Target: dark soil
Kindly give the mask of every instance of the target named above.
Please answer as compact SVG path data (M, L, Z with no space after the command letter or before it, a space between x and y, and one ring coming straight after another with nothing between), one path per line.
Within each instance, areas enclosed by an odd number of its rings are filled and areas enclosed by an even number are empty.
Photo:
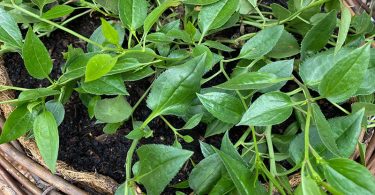
M81 102L77 94L73 93L69 103L65 105L66 114L64 121L59 128L60 140L59 159L66 162L77 170L97 172L104 175L109 176L121 184L124 181L125 173L124 163L126 154L131 142L123 137L131 131L131 125L128 121L115 135L105 135L102 130L103 126L95 124L95 120L90 120L88 116L87 109ZM54 61L54 68L51 76L56 79L62 74L60 68L64 63L62 53L67 51L67 46L71 44L75 47L79 47L85 49L85 44L69 34L59 30L55 30L50 37L44 37L42 40L49 50ZM19 87L32 88L47 86L48 80L37 80L30 77L24 67L22 58L17 54L5 54L5 60L9 75L14 85ZM196 163L202 159L198 140L202 140L217 147L220 147L221 136L213 136L204 140L205 125L200 125L196 128L187 132L196 140L188 145L181 141L183 148L190 150L195 152L192 160ZM152 143L170 145L174 142L174 136L172 132L161 119L156 118L149 125L154 132L154 137L141 140L140 145ZM100 24L99 16L95 15L92 18L85 16L69 24L68 27L89 38L92 33ZM139 98L149 86L153 78L149 78L141 81L127 83L127 88L130 94L128 101L131 105L135 104ZM151 113L144 101L137 109L133 116L135 120L143 120ZM342 113L322 99L320 105L328 118L339 115ZM188 162L174 179L172 183L177 183L186 180L192 168L192 164ZM245 129L237 127L231 130L231 138L236 141L241 135ZM181 127L184 123L182 120L175 117L167 117L175 127ZM289 125L290 119L288 121L276 127L275 132L281 132ZM216 84L224 81L225 77L219 77L209 83L209 85ZM174 194L176 190L172 188L167 188L163 194ZM286 87L293 88L294 86L288 86ZM137 160L136 155L133 159Z

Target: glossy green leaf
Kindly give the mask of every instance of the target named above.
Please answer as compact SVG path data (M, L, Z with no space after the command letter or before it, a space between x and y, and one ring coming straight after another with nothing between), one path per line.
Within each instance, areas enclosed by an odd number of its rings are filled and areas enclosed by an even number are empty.
M129 95L129 94L126 89L125 86L124 82L120 75L113 75L109 76L106 76L90 82L83 82L81 86L84 91L91 94L98 95Z
M271 92L265 94L261 96L252 103L249 108L243 116L239 124L237 125L242 125L265 126L278 124L286 120L291 114L293 110L292 106L292 102L289 96L283 93L279 92Z
M166 10L170 7L174 7L179 5L180 4L180 0L165 0L165 1L152 11L152 12L148 14L143 23L144 25L144 36L146 36L151 29L154 24L156 23L159 18L163 13Z
M342 192L346 194L366 194L370 195L375 193L375 180L372 174L363 166L351 160L342 158L338 158L336 159L332 159L327 161L327 163L323 165L324 167L324 174L329 184L333 187Z
M12 16L7 13L3 8L0 8L0 41L8 44L16 48L21 49L23 44L22 41L22 36L19 28L16 22L12 17Z
M164 72L154 81L153 86L149 95L147 99L147 104L150 109L152 109L154 114L156 115L172 113L179 113L184 112L184 109L180 109L192 101L195 97L200 88L200 83L203 73L205 65L204 63L206 56L204 53L203 55L192 59L185 63L185 64L170 68Z
M53 65L49 54L46 48L42 42L40 40L33 32L30 27L26 35L25 42L22 49L22 54L24 61L24 63L29 74L35 78L39 79L43 79L48 77L52 70Z
M56 95L58 95L60 92L56 90L54 90L47 88L37 88L35 89L27 90L20 93L19 97L17 98L21 101L25 101L36 100L40 98Z
M132 108L123 96L118 96L114 98L109 98L100 100L96 103L95 110L95 116L99 121L107 123L118 123L123 121L129 118L132 112Z
M368 44L353 51L336 63L332 69L327 72L319 86L319 93L328 99L333 102L340 102L345 100L349 98L354 95L360 86L365 76L367 67L369 63L370 57L370 45Z
M223 137L222 140L220 150L228 155L232 158L236 160L244 165L246 165L242 157L239 153L236 148L231 141L229 137L229 132L227 131Z
M105 19L101 18L101 23L102 23L101 27L103 35L106 39L109 42L115 45L117 45L118 44L120 39L119 34L113 26L108 22Z
M294 60L283 60L279 61L273 62L264 66L257 71L259 72L270 73L275 75L279 78L287 78L292 76L292 74L294 66ZM280 90L286 83L288 81L285 81L278 83L271 86L267 88L259 90L261 91L259 92L265 93L267 92Z
M186 129L184 130L192 129L198 125L201 121L203 116L203 113L198 113L200 114L197 114L191 117L181 129Z
M212 155L216 153L213 146L210 145L201 141L199 141L201 152L206 159L207 157Z
M302 175L301 183L302 189L302 194L305 195L323 195L322 191L315 181L315 180L308 176Z
M140 160L139 171L135 178L138 182L144 185L147 191L147 194L154 195L160 194L177 173L184 164L190 157L194 153L187 150L179 149L170 146L160 145L150 144L152 145L144 145L140 147L137 151L138 156Z
M340 153L337 145L332 135L333 132L330 125L321 111L319 107L316 103L312 103L314 104L311 104L313 116L313 118L318 130L319 136L323 143L327 148L327 149L335 155L340 155Z
M338 36L337 41L335 48L335 54L339 51L345 42L346 39L349 31L351 20L351 14L348 8L344 6L342 6L341 11L341 19L340 23Z
M57 125L56 121L52 113L48 111L44 111L36 117L33 125L33 129L35 140L44 162L51 171L52 173L56 173L56 163L58 154L59 144L59 137Z
M74 10L74 8L70 6L66 5L56 5L46 12L42 14L42 18L50 20L50 19L54 19L58 18L71 14Z
M88 82L96 80L102 77L112 70L111 69L115 66L115 65L117 61L117 58L113 57L108 54L98 54L92 57L91 57L87 64L86 68L85 77L85 82Z
M269 87L283 81L288 80L289 79L286 79L278 78L275 74L263 72L248 72L241 74L232 78L226 82L223 83L215 87L219 88L231 90L241 90L256 89L260 89Z
M239 0L220 0L215 3L208 5L202 7L199 13L198 18L198 23L201 30L201 33L204 35L210 30L216 29L221 27L229 20L232 15L236 10L238 5Z
M55 100L51 100L45 103L45 105L47 110L52 113L55 119L58 126L63 122L65 114L65 110L63 104L60 102Z
M189 176L189 185L191 189L193 189L196 194L208 194L213 187L221 177L221 170L224 168L222 163L218 154L213 154L204 159L197 164L191 172Z
M223 152L219 151L217 151L220 157L233 182L236 187L238 193L242 195L255 194L254 183L250 170L241 163L231 157Z
M267 55L268 56L274 58L284 58L293 56L299 53L300 52L300 48L299 44L294 36L290 33L285 30L284 30L281 36L274 47Z
M227 123L236 124L241 120L242 115L245 111L245 110L241 102L241 100L231 95L225 93L215 92L210 92L212 93L198 94L198 97L203 105L207 110L209 112L214 116L220 120Z
M5 122L2 131L0 138L0 143L6 143L15 140L23 135L28 131L32 129L33 125L33 121L34 119L33 114L29 112L26 105L18 107L9 115L9 116Z
M303 39L301 45L301 52L302 58L305 58L308 54L319 51L321 49L326 45L336 25L337 18L336 17L336 11L332 11L310 29Z
M103 26L101 25L96 29L90 37L90 40L103 45L106 41L106 37L103 36ZM125 35L125 29L121 27L121 25L117 23L116 23L112 26L115 28L119 35L119 40L118 45L120 45L123 43ZM101 52L102 50L101 48L97 46L90 43L88 43L87 46L87 51L90 52ZM111 48L115 48L115 46L113 45L108 45L108 44L104 46Z
M260 31L252 38L245 43L242 48L238 57L239 58L250 59L254 59L259 58L265 55L271 51L275 46L279 40L282 35L284 30L283 26L278 25L273 27L266 28Z
M205 134L205 137L209 137L215 135L223 133L227 131L233 127L233 124L222 122L221 120L215 119L214 121L210 122L207 126Z
M145 0L119 0L119 16L123 25L125 26L132 32L136 30L142 26L147 16L148 6L148 2Z

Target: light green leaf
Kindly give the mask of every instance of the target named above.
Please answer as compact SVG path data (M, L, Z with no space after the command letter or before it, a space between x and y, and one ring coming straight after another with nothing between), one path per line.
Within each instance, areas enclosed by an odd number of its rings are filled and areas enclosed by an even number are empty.
M23 44L22 41L22 36L19 28L16 22L12 17L12 16L7 13L4 9L0 8L0 41L1 41L10 45L16 48L21 49Z
M23 135L28 131L32 129L34 117L33 117L32 113L28 112L27 105L22 105L24 106L17 107L9 116L5 122L2 131L0 138L0 143L6 143L15 140Z
M329 184L333 187L342 192L346 194L353 194L370 195L375 194L375 180L373 176L367 168L351 160L342 158L338 158L336 159L332 159L327 161L327 163L323 165L324 169L324 174Z
M147 16L148 6L148 2L145 0L119 0L119 16L123 25L127 27L131 32L132 33L142 26Z
M200 114L196 114L191 117L181 129L186 129L184 130L192 129L198 125L202 119L203 115L203 113L198 113Z
M302 189L302 194L305 195L323 195L322 191L315 181L311 177L304 175L302 175L301 183Z
M216 86L218 88L232 90L241 90L256 89L260 89L269 87L282 81L289 80L287 79L283 79L277 78L277 76L271 73L261 72L247 72L242 74L241 74L232 78L226 82Z
M109 76L106 76L90 82L83 82L81 86L84 91L91 94L98 95L129 95L129 94L126 89L125 86L124 82L120 75L113 75Z
M71 14L74 10L74 8L70 6L66 5L56 5L46 12L42 14L42 18L50 20L50 19L54 19L58 18Z
M212 93L198 94L198 97L203 105L207 110L209 112L214 116L220 120L227 123L236 124L241 120L242 115L245 111L240 99L228 94L219 92L210 92Z
M115 65L117 61L117 57L112 57L111 55L107 54L98 54L92 57L91 57L87 64L86 68L85 77L85 82L93 81L98 79L102 77L112 70L111 69L115 66Z
M271 51L275 46L279 40L284 31L284 27L280 25L272 27L266 28L260 31L252 38L245 43L242 48L238 57L238 58L253 59L259 58L265 55Z
M46 97L60 94L60 92L56 90L54 90L47 88L35 88L37 89L32 89L21 92L18 98L21 101L25 101L36 100L43 97Z
M44 111L36 117L34 122L33 129L35 140L37 144L38 148L45 163L52 173L56 173L56 163L58 154L59 144L59 137L57 125L56 121L52 113L48 111Z
M335 48L335 54L339 51L345 42L346 39L349 31L351 20L351 14L348 8L344 6L342 6L341 11L341 19L340 23L338 36L337 41Z
M236 10L238 5L239 0L220 0L215 3L204 6L201 9L198 16L198 24L201 30L202 35L204 35L210 30L216 29L222 27L230 18Z
M369 63L370 57L370 46L371 45L367 44L353 51L336 63L332 69L325 75L322 81L319 86L319 94L333 102L341 102L349 98L354 95L360 86L365 76L367 68Z
M317 127L318 132L319 136L323 143L327 148L327 149L335 155L340 155L340 153L337 145L335 141L333 135L332 137L333 132L330 125L326 119L325 118L319 107L316 103L312 103L314 104L311 104L313 116L314 121Z
M163 73L154 81L153 86L149 95L147 99L147 104L149 108L153 110L154 115L178 113L185 112L181 108L185 106L189 103L196 97L196 93L200 90L200 82L204 71L205 65L206 54L204 54L186 62L185 64L170 68Z
M95 110L94 109L96 119L97 119L102 122L109 123L118 123L123 121L129 118L132 112L132 108L123 96L118 96L114 98L109 98L100 100L96 103Z
M105 19L101 18L101 23L102 23L101 27L103 36L111 43L115 45L118 45L120 40L119 34L113 26L108 22Z
M265 94L261 96L252 103L250 107L243 116L239 124L237 125L243 125L264 126L273 125L278 124L286 120L291 114L293 110L292 102L289 96L281 92L271 92Z
M189 159L193 152L187 150L179 149L169 146L152 144L150 145L144 145L140 147L137 151L138 156L140 160L139 171L135 177L136 181L144 185L147 191L147 194L153 195L157 195L161 193L168 184L178 172L185 162L185 161Z
M314 26L310 29L303 39L301 45L301 52L302 58L305 58L308 54L319 51L321 49L326 45L336 25L337 18L336 17L336 11L333 10L328 14Z
M300 48L299 44L296 39L292 34L285 30L284 30L281 36L278 41L274 47L267 55L268 56L274 58L284 58L293 56L299 53L300 52Z
M189 185L194 191L194 193L199 194L208 194L213 187L221 177L221 172L224 167L223 168L223 163L222 163L218 154L214 154L209 156L201 161L194 167L189 176Z
M45 105L47 110L52 113L55 119L58 126L63 122L65 114L65 110L63 104L60 102L55 100L51 100L45 103Z
M43 79L48 77L52 70L53 65L49 54L46 48L42 42L40 40L33 32L30 27L29 29L26 36L24 46L23 44L22 54L24 61L24 63L29 74L35 78L39 79Z
M93 33L90 37L90 40L100 44L104 44L106 40L106 39L103 35L103 26L99 26ZM115 28L119 35L119 40L118 45L120 45L123 43L125 35L125 30L121 26L119 23L116 23L112 26ZM87 51L90 52L100 52L103 50L97 46L90 43L88 43L87 46ZM106 45L106 47L112 48L116 48L115 47L114 45Z

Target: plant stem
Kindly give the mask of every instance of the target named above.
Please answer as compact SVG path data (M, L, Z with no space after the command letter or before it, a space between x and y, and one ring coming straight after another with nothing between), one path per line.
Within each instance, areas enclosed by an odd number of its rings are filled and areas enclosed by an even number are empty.
M349 114L351 113L339 105L333 102L331 102L332 104L333 105L346 114L350 115Z
M270 171L271 177L275 177L276 169L275 159L273 146L272 141L272 126L267 126L265 132L265 134L267 142L268 149L269 155ZM269 189L270 195L272 195L273 186L273 182L271 182L270 185Z
M124 194L126 195L130 194L128 192L129 188L128 190L129 183L131 179L132 160L133 155L137 145L139 141L139 139L134 139L127 153L126 160L126 178Z
M306 122L304 132L304 136L305 146L304 144L305 153L304 157L305 161L308 161L309 159L309 132L311 119L312 109L310 104L308 104L307 114L306 118Z
M18 10L26 14L39 20L49 24L66 32L73 35L82 40L86 42L94 45L102 49L105 49L102 45L85 37L78 33L63 26L49 20L42 18L39 16L19 6L15 4L13 4L13 7Z

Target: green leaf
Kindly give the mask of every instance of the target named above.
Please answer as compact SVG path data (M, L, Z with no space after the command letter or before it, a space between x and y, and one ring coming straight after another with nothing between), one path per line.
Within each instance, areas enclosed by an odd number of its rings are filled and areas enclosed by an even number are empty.
M264 66L258 70L258 72L262 72L274 74L279 78L284 78L291 77L293 71L294 65L294 60L283 60L279 61L273 62ZM267 92L280 90L286 83L288 81L285 81L278 83L271 86L267 88L259 90L261 91L259 92L265 93Z
M33 117L32 113L28 112L27 105L22 105L24 106L17 107L9 116L5 122L2 131L0 138L0 143L6 143L15 140L23 135L28 131L32 129L34 117Z
M123 121L129 118L132 112L132 108L123 96L118 96L114 98L109 98L100 100L96 103L95 110L95 116L99 121L107 123L118 123Z
M199 141L200 146L201 150L202 153L205 158L207 158L207 157L212 155L216 153L213 146L210 145L201 141Z
M33 129L35 140L37 144L38 148L45 163L52 173L56 173L56 163L58 154L59 142L59 137L57 125L56 121L52 113L48 111L44 111L36 117L33 125Z
M111 69L115 66L115 65L117 61L117 58L112 56L108 54L98 54L92 57L91 57L87 64L86 68L85 77L85 82L93 81L98 79L102 77L112 70Z
M63 122L65 114L65 110L63 104L60 102L55 100L51 100L45 103L45 105L47 110L52 113L55 119L58 126Z
M363 108L365 108L365 114L366 116L370 116L375 115L375 104L363 102L357 102L353 104L352 105L352 111L355 112L361 110Z
M243 125L264 126L273 125L281 123L287 119L291 114L293 110L292 102L289 96L281 92L271 92L265 94L261 96L252 103L250 107L243 116L239 124L237 125Z
M221 177L221 170L224 168L222 163L218 154L214 154L209 156L201 161L194 167L189 176L189 184L190 188L194 190L194 193L199 194L208 194L213 187Z
M222 175L220 179L213 188L210 192L209 195L221 195L230 193L230 192L235 190L235 188L234 184L231 179L228 173L227 172L223 174Z
M186 123L181 129L188 130L188 129L192 129L198 125L202 119L203 115L203 113L198 113L200 114L196 114L189 119Z
M302 58L305 58L308 54L319 51L321 49L326 45L336 25L337 18L336 17L336 10L335 12L334 10L329 13L315 25L310 29L303 39L301 45L301 52Z
M231 141L229 137L229 132L227 131L223 137L222 140L220 150L225 153L231 157L244 165L246 165L242 157L238 152L236 148Z
M267 55L268 56L274 58L284 58L293 56L299 53L300 51L300 47L295 37L290 33L285 30L284 30L281 36L278 41L274 47Z
M342 192L346 194L369 194L367 195L375 194L375 181L373 175L363 166L351 160L342 158L328 160L326 164L323 164L324 170L324 174L329 184L333 187Z
M223 152L219 151L216 151L219 155L235 186L238 191L239 194L243 195L256 194L255 192L254 185L254 178L252 178L252 175L249 169L246 167L240 162L239 162Z
M106 134L115 134L117 130L121 127L123 123L109 123L105 125L103 129L103 132Z
M147 99L147 104L149 108L153 110L154 115L180 113L185 111L181 108L188 104L196 97L196 93L200 90L200 82L204 71L206 54L202 55L197 57L190 60L184 64L169 69L164 72L154 81L153 86L149 95Z
M237 124L241 119L242 115L245 111L240 99L228 94L219 92L210 92L212 93L198 94L198 97L203 105L207 110L209 112L215 117L224 122L233 124Z
M4 9L0 8L0 41L1 41L12 46L16 48L21 49L23 44L22 41L22 36L19 28L16 22L12 17L12 16L7 13Z
M35 89L32 89L21 92L18 98L21 101L25 101L36 100L40 98L56 95L60 94L60 92L56 90L54 90L47 88L39 88Z
M95 0L96 2L107 10L112 12L117 15L118 13L118 1L120 0Z
M366 12L362 12L362 13L354 16L352 21L352 25L355 29L357 34L363 34L368 33L374 30L374 26L370 15Z
M156 23L159 18L163 13L166 10L170 7L177 6L180 4L180 0L166 0L156 8L150 13L147 16L143 23L144 25L144 37L146 36L151 29L154 24Z
M230 18L237 8L239 0L220 0L215 3L204 6L203 5L201 9L198 16L198 24L201 30L202 35L204 35L210 30L216 29L222 27Z
M367 69L365 76L365 77L359 88L355 94L358 95L366 95L373 94L375 91L375 76L374 78L375 72L375 67L370 67L372 68Z
M135 178L138 182L144 185L147 191L147 194L154 195L160 194L168 184L178 172L185 162L192 156L193 152L187 150L179 149L169 146L152 144L150 145L144 145L140 147L137 151L138 156L140 160L139 171Z
M46 48L42 42L40 40L33 32L30 27L26 35L25 42L22 49L22 54L24 61L24 63L29 74L35 78L39 79L43 79L48 77L52 70L53 65L49 54Z
M365 76L367 67L369 63L370 57L370 45L368 44L353 51L336 63L332 69L325 75L322 81L319 86L319 92L321 96L325 97L329 100L333 102L340 102L345 100L349 98L354 95L360 86Z
M302 194L305 195L321 195L323 194L320 188L315 181L310 177L303 174L302 177L301 183L302 189Z
M227 81L215 87L230 90L241 90L256 89L260 89L269 87L282 81L286 81L283 79L277 78L277 76L271 73L261 72L248 72L244 73L234 77Z
M205 133L205 137L209 137L215 135L223 133L229 130L233 127L233 124L223 122L217 119L215 119L207 125L207 128Z
M185 4L196 5L206 5L218 2L220 0L183 0L184 5Z
M98 95L129 95L125 87L124 82L121 76L119 75L112 75L110 76L106 76L90 82L83 82L81 86L84 91L91 94Z
M340 153L337 145L332 135L332 133L333 133L330 125L326 119L325 118L319 107L316 103L312 103L314 104L311 104L312 109L312 113L315 124L316 124L319 136L323 143L327 148L327 149L335 155L339 155Z
M260 58L270 52L275 46L279 40L283 33L284 29L284 27L280 25L272 27L266 28L260 31L252 38L245 43L242 48L238 57L238 58L253 59Z
M50 19L54 19L58 18L71 14L74 10L74 8L70 6L66 5L56 5L46 12L42 14L42 18L50 20Z
M40 10L42 10L44 6L57 0L31 0L34 4L38 6Z
M281 5L276 3L273 3L269 6L272 8L272 12L274 16L278 19L279 19L279 21L283 20L287 18L291 15L291 12L286 8Z
M349 31L351 20L351 14L348 8L344 6L342 6L341 11L341 19L340 23L338 36L337 41L335 48L335 54L339 51L345 42L346 39Z
M103 26L99 26L93 33L90 37L90 40L103 45L106 41L106 39L103 35ZM119 35L120 41L119 39L118 45L120 45L123 43L125 35L125 30L121 26L119 23L116 23L112 26L115 28ZM97 46L90 43L88 43L87 46L87 51L90 52L100 52L103 50ZM106 47L112 48L116 48L115 47L114 45L108 45L107 43Z
M131 33L132 33L142 26L147 16L148 6L148 2L145 0L119 0L119 16L123 25L131 31Z
M113 26L108 22L105 19L101 18L101 23L102 23L101 27L103 35L106 39L109 42L115 45L119 45L118 44L120 40L119 34Z
M219 50L229 52L235 51L235 50L217 41L214 41L208 40L203 43L203 44L209 47Z

